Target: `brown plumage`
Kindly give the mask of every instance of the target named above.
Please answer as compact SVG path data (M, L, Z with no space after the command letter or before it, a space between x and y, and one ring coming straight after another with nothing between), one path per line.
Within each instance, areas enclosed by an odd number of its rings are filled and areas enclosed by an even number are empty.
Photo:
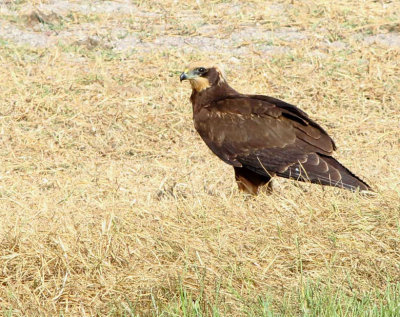
M257 194L259 187L266 184L271 190L271 177L275 175L298 180L339 187L351 190L370 190L370 186L356 176L331 156L336 148L335 144L321 126L309 118L307 114L295 106L271 97L260 95L251 95L241 94L229 86L220 67L207 63L196 63L191 65L180 75L180 80L189 80L192 87L192 94L190 98L193 106L193 116L195 128L209 148L224 162L234 167L236 181L240 189L252 194Z

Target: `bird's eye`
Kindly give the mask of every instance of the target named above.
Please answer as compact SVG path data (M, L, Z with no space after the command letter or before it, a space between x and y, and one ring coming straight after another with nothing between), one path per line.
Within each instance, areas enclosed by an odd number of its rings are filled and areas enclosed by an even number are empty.
M198 68L198 71L201 73L203 73L207 70L203 67L199 67L201 68Z

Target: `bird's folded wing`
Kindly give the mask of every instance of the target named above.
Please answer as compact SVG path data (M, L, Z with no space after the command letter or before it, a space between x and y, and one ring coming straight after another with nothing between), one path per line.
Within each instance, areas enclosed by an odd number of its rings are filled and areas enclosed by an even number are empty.
M290 109L285 109L263 100L244 96L220 100L202 109L195 116L195 125L202 138L215 154L228 163L237 166L237 157L249 156L263 153L264 159L279 164L285 165L304 160L307 154L315 152L330 156L335 148L333 141L324 131L303 112L292 106L297 112Z

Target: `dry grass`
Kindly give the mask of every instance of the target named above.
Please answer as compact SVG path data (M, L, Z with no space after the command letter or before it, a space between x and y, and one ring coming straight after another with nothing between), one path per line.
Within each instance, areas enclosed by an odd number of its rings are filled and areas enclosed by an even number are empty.
M258 296L271 296L274 307L279 311L284 298L296 303L295 295L310 281L355 295L385 290L389 283L400 283L400 161L400 49L378 43L366 44L362 38L398 30L400 4L388 1L359 1L319 1L282 1L274 11L262 1L252 1L233 11L240 3L169 1L135 3L142 12L155 13L159 16L130 13L78 13L64 17L58 29L65 30L89 26L103 41L107 41L107 32L118 26L138 35L143 43L153 43L158 36L198 36L196 28L208 23L216 26L214 36L225 40L250 26L262 32L296 26L296 32L307 36L292 40L277 37L265 44L286 49L272 54L260 49L256 39L241 38L243 50L234 54L216 49L210 53L198 47L170 47L163 45L119 52L106 45L89 48L72 38L54 46L34 48L26 44L15 45L9 37L1 42L0 105L0 306L4 315L25 316L64 314L68 316L158 314L177 302L176 315L182 315L182 294L189 294L193 300L201 297L210 314L251 315L249 308L258 303ZM209 56L226 63L230 84L243 92L268 94L298 105L324 126L338 143L337 159L376 188L377 196L365 197L337 189L277 180L275 194L248 198L237 191L231 168L211 154L193 129L188 85L179 84L178 75L188 61ZM22 29L25 22L19 15L26 3L17 3L2 17ZM49 23L36 33L53 31ZM201 23L191 23L191 14L201 18Z

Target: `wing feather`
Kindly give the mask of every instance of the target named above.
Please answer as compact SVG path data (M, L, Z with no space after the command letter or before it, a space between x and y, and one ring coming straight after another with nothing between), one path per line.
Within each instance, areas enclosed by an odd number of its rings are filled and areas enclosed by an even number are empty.
M294 164L305 154L316 152L326 155L331 155L335 147L331 138L318 126L311 121L306 114L298 109L289 115L289 109L282 109L275 105L263 100L242 95L236 98L230 97L213 103L203 108L194 116L196 129L212 151L229 164L231 157L233 162L239 157L246 157L250 155L262 156L265 161L272 161L276 158L281 156L282 165Z

